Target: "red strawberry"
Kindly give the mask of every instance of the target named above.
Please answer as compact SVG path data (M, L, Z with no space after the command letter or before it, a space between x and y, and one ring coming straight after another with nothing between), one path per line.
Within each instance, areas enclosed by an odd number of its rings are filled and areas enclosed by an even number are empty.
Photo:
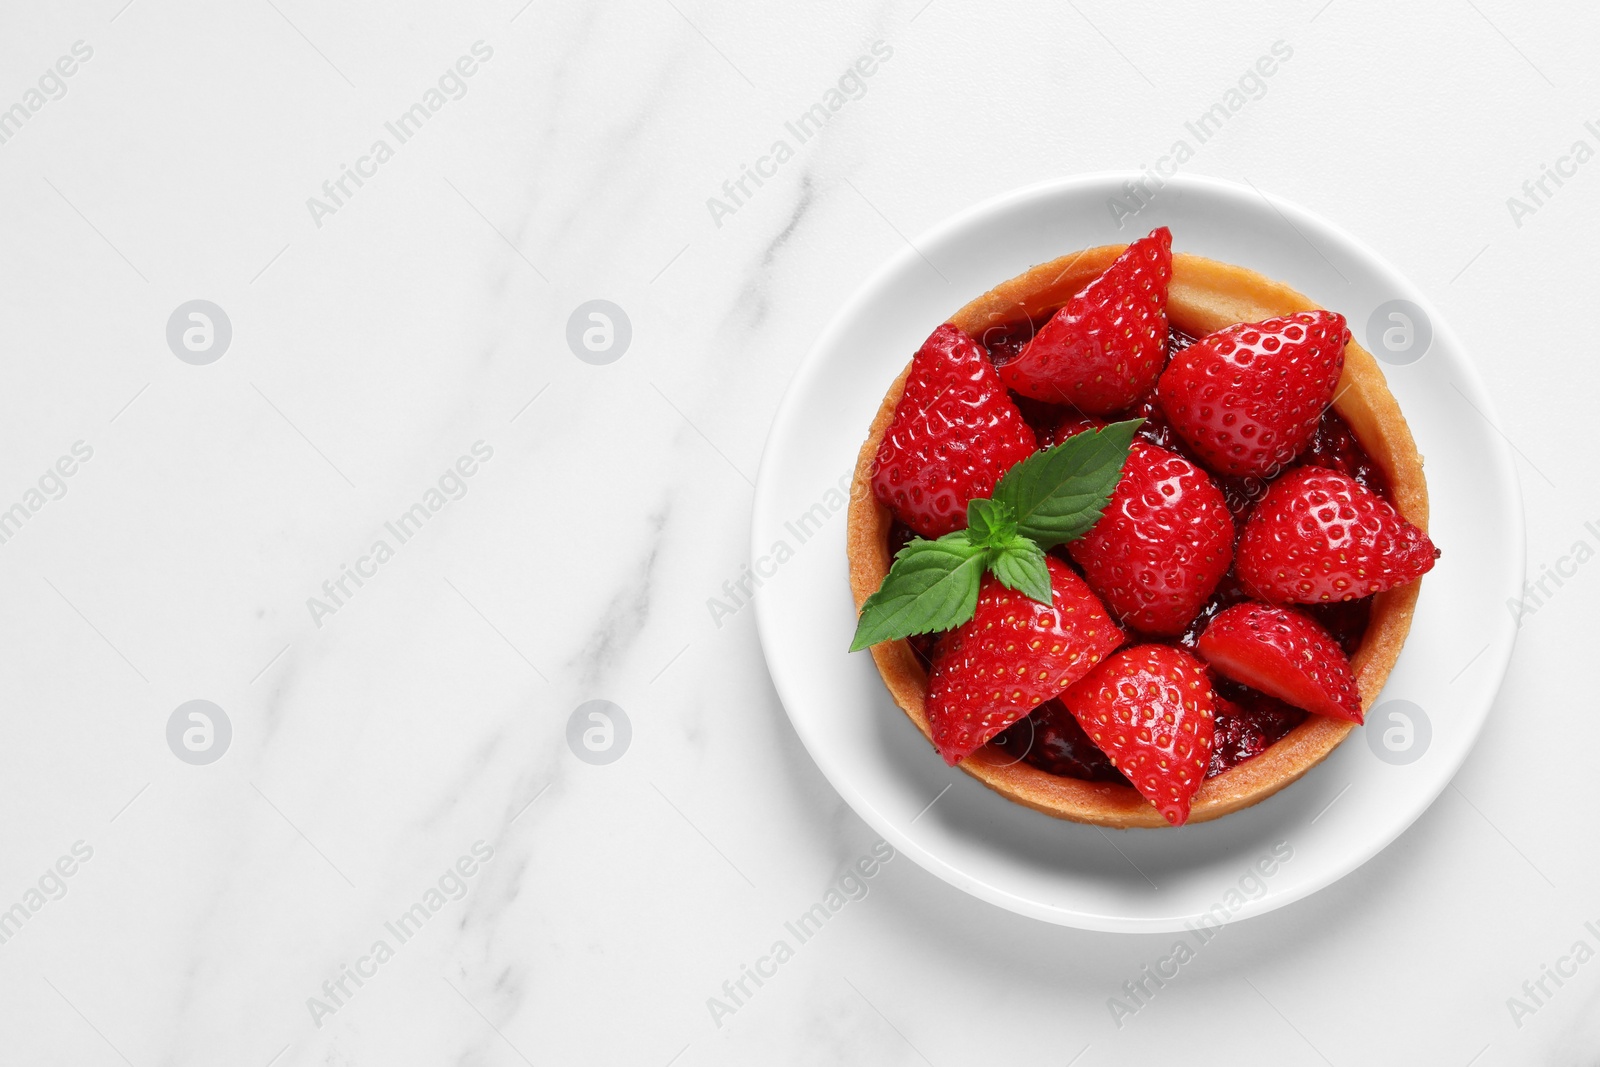
M1299 467L1273 482L1245 526L1237 548L1237 573L1247 592L1274 603L1315 603L1352 600L1410 582L1431 569L1440 552L1423 531L1406 520L1390 504L1345 474L1319 467Z
M1177 635L1204 606L1232 561L1235 528L1221 490L1204 471L1174 452L1137 440L1132 446L1121 478L1097 524L1086 535L1067 546L1069 554L1082 568L1090 586L1124 624L1147 634Z
M940 324L915 355L903 392L874 460L872 482L876 497L917 534L933 539L965 526L968 501L989 495L997 481L1013 465L1037 450L1035 436L1005 391L983 348L955 325Z
M1111 761L1172 825L1180 825L1188 819L1191 799L1206 777L1214 735L1215 696L1204 667L1186 652L1168 645L1137 645L1109 657L1063 695L1063 700L1093 741L1110 757Z
M1271 477L1282 471L1311 439L1321 415L1331 401L1343 367L1343 349L1349 337L1344 316L1319 309L1256 323L1240 323L1209 335L1175 355L1158 382L1158 398L1172 425L1210 468L1224 475Z
M984 578L973 617L943 638L935 652L925 706L935 745L948 764L954 765L1016 721L1078 680L1123 641L1122 633L1081 578L1061 561L1047 557L1054 603L1048 607L1006 587L990 575Z
M1165 359L1168 334L1166 303L1171 273L1171 233L1164 226L1132 244L1101 274L1070 299L1033 337L1016 358L1000 366L1001 381L1019 394L1054 403L1071 405L1088 414L1106 414L1126 408L1155 383Z
M1361 698L1350 663L1338 643L1322 628L1301 612L1246 601L1223 611L1214 618L1199 639L1198 652L1220 674L1304 710L1361 724L1363 720Z

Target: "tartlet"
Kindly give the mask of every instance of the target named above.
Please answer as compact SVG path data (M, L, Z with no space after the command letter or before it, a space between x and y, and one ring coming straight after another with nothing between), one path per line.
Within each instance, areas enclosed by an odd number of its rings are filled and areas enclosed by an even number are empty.
M1389 501L1405 520L1427 531L1428 500L1421 459L1409 428L1374 356L1350 339L1332 406L1387 481ZM1054 817L1116 828L1167 826L1165 818L1132 786L1054 775L988 744L957 765L1006 798ZM1226 327L1320 308L1301 293L1248 269L1189 254L1174 254L1166 308L1171 327L1199 338ZM1194 795L1188 821L1209 821L1259 802L1297 780L1341 744L1355 723L1313 714L1258 755L1206 779ZM1041 322L1107 269L1129 246L1107 245L1060 257L1000 284L955 312L947 321L975 338L1022 321ZM873 464L911 370L909 365L888 390L858 457L848 518L847 547L851 585L858 611L890 570L892 513L874 494L871 484ZM1367 627L1350 659L1364 710L1372 706L1394 665L1409 631L1421 581L1373 594ZM924 707L930 677L907 640L872 645L871 654L894 701L931 743L933 735Z

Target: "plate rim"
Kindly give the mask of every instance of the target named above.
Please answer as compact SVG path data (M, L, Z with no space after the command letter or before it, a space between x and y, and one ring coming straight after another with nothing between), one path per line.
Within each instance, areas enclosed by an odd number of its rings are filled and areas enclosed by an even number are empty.
M763 544L762 515L773 512L775 445L798 416L798 394L820 365L820 354L837 343L839 336L889 279L924 259L921 249L1020 203L1139 180L1137 171L1098 171L1049 179L1008 190L966 206L926 228L860 280L808 348L785 389L764 442L752 504L749 548L755 558ZM1106 932L1150 933L1179 931L1198 915L1132 916L1066 909L1018 895L963 869L903 833L825 756L811 725L794 714L785 671L774 656L767 597L752 600L763 658L785 714L814 764L846 803L873 829L926 870L964 892L1008 911L1057 925ZM1520 588L1526 577L1526 524L1520 477L1509 447L1498 432L1493 400L1470 353L1424 292L1363 240L1318 213L1254 187L1207 175L1180 174L1163 180L1175 193L1192 188L1240 201L1260 200L1293 224L1295 217L1336 236L1370 265L1401 282L1401 295L1416 302L1429 316L1436 336L1457 354L1470 399L1491 427L1485 438L1505 475L1504 528L1510 539L1507 565ZM1346 860L1330 865L1330 872L1249 902L1226 921L1236 922L1271 912L1314 894L1359 869L1411 828L1447 788L1475 749L1505 678L1520 629L1514 626L1485 652L1494 683L1458 759L1423 792L1425 800L1390 832L1364 837Z

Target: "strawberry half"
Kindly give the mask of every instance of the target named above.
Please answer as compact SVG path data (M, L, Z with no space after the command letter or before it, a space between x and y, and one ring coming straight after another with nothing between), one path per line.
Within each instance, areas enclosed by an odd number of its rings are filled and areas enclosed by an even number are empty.
M1424 532L1403 518L1390 504L1343 473L1318 467L1299 467L1273 482L1246 524L1237 547L1237 574L1245 589L1261 599L1277 603L1315 603L1352 600L1408 583L1430 570L1440 553Z
M1156 382L1165 359L1168 334L1166 303L1171 274L1171 232L1163 226L1132 244L1102 273L1060 308L1014 359L1002 364L998 374L1007 387L1026 397L1074 407L1087 414L1107 414L1124 409Z
M1198 641L1198 653L1222 675L1302 709L1359 724L1363 721L1361 697L1350 663L1338 643L1323 628L1299 611L1248 602L1223 610L1211 622Z
M1131 647L1112 655L1064 694L1062 699L1092 740L1171 825L1182 825L1188 818L1192 798L1203 782L1210 759L1215 727L1215 695L1203 665L1187 653L1173 646L1148 644Z
M1067 546L1069 554L1082 568L1089 585L1124 624L1147 634L1178 635L1204 606L1232 561L1235 529L1223 493L1203 470L1176 453L1136 440L1123 467L1123 474L1103 513L1090 532Z
M1282 471L1311 440L1322 414L1331 401L1343 367L1343 351L1349 335L1343 315L1318 309L1255 323L1241 323L1211 334L1174 355L1157 386L1158 398L1172 426L1210 468L1225 475L1271 477Z
M905 387L875 458L871 479L875 496L905 524L923 537L935 538L965 527L968 501L989 496L1002 474L1036 450L1035 435L1005 391L982 346L955 325L940 324L915 354Z
M1052 586L1052 605L1046 606L1004 586L992 576L984 576L973 617L943 637L935 651L925 707L935 746L948 764L954 765L1035 708L1061 693L1124 641L1123 634L1082 579L1061 561L1046 557Z

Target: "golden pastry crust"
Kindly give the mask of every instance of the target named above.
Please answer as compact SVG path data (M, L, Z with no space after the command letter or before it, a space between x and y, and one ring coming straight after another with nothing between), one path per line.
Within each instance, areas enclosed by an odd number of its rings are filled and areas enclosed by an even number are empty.
M1374 357L1353 340L1346 346L1344 367L1333 406L1390 482L1392 502L1405 518L1426 532L1429 505L1421 460L1407 424ZM1055 817L1115 828L1167 826L1159 812L1131 787L1055 776L985 745L958 766L1007 798ZM1198 337L1238 322L1255 321L1319 307L1298 292L1247 269L1191 255L1176 254L1167 310L1172 325ZM1290 784L1327 756L1353 728L1352 723L1313 715L1263 753L1205 781L1193 799L1190 823L1214 819L1257 803ZM1062 305L1125 250L1125 244L1090 249L1043 264L990 290L952 315L949 321L979 339L990 328L1040 317ZM857 608L881 585L891 563L888 541L892 514L876 500L870 486L871 466L909 372L909 364L886 394L857 460L848 519L847 542L851 584ZM1365 709L1369 711L1393 667L1409 630L1420 581L1375 596L1364 640L1351 658ZM905 640L876 645L870 650L892 698L932 744L924 707L928 675Z

